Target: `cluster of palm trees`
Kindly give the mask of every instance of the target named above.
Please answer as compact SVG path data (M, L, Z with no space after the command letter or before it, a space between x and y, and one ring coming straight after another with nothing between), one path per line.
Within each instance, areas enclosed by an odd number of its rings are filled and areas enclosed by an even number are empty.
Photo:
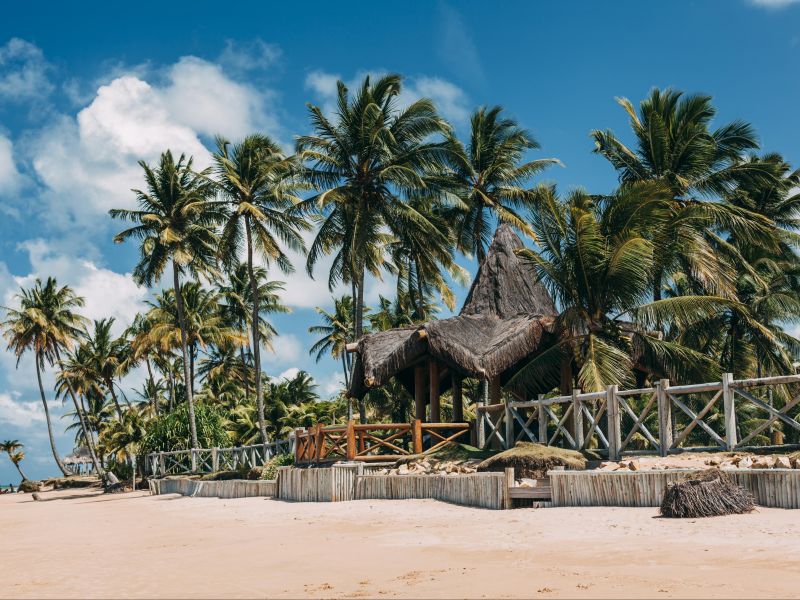
M592 131L596 150L619 175L619 188L608 194L566 193L533 180L557 159L530 159L539 143L498 107L476 109L464 142L428 99L404 103L401 76L391 75L365 81L351 93L340 81L333 115L309 104L312 133L297 137L294 155L264 135L254 134L235 144L218 137L211 168L195 170L192 159L164 152L155 166L141 162L145 184L136 194L138 208L111 210L111 216L131 223L114 241L137 240L141 254L133 277L148 288L171 276L171 286L156 294L124 334L114 338L112 318L89 325L76 312L82 300L51 279L22 292L3 325L10 349L19 357L31 350L38 374L46 364L57 368L57 394L73 403L76 430L94 454L106 439L137 440L150 421L185 404L188 410L190 447L199 447L194 403L221 405L229 416L232 438L242 443L267 440L293 425L351 417L343 398L318 404L313 382L276 382L263 373L261 353L276 335L268 315L288 310L280 300L283 283L268 278L269 271L293 272L292 255L303 256L309 277L324 257L329 257L328 286L349 288L309 331L322 336L310 351L319 359L328 353L340 362L346 387L353 367L345 347L369 330L381 330L435 318L441 307L455 308L454 285L465 284L468 275L458 256L483 260L497 222L508 223L528 239L530 248L520 253L557 301L556 343L533 358L516 376L550 382L553 388L594 390L609 384L641 384L664 376L676 381L715 377L722 369L740 376L791 372L800 344L783 327L800 319L799 263L796 255L800 176L777 154L756 155L759 148L752 126L738 121L713 129L714 108L709 97L656 89L636 108L628 100L619 100L630 119L633 144L626 144L611 131ZM375 310L365 306L365 288L370 277L396 280L396 298L381 298ZM119 380L139 365L148 371L138 407L130 405ZM387 406L374 394L359 405L360 418L403 417L404 405Z

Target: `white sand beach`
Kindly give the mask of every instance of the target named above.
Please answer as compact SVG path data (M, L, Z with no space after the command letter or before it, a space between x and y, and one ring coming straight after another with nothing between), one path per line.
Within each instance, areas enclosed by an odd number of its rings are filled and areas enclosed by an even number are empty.
M476 510L428 500L327 503L291 503L262 498L231 500L152 496L145 492L105 496L94 491L71 490L41 494L44 501L34 502L30 495L0 496L0 533L8 551L3 556L0 597L55 598L191 597L482 598L714 597L719 598L796 597L800 579L800 525L793 511L766 508L747 515L681 521L657 518L655 509L605 508L522 509L511 511Z

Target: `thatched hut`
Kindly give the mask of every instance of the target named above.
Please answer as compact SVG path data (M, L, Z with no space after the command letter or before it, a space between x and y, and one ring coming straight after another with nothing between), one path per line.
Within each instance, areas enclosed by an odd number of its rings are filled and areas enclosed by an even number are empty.
M538 282L532 268L520 260L515 251L524 245L508 225L501 225L497 230L486 257L479 269L460 313L455 317L364 335L352 349L356 355L349 395L360 398L371 388L383 386L393 377L397 378L415 399L416 418L436 422L441 421L439 396L449 389L453 389L453 422L463 422L461 387L463 378L475 378L487 381L491 403L499 401L500 390L537 352L551 344L550 333L556 313L553 301L545 288ZM520 396L549 389L553 382L543 382L540 387L515 388L510 390Z

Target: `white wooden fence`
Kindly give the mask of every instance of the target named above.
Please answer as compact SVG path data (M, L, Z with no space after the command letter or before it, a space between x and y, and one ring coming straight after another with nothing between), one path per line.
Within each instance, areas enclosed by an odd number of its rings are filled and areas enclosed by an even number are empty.
M800 387L788 388L800 383L800 375L736 380L727 372L720 382L673 386L665 378L649 388L622 390L610 385L602 392L583 393L575 389L570 396L548 398L543 395L535 400L519 401L477 407L476 438L480 448L510 448L518 441L530 441L579 450L592 449L616 461L624 454L655 453L662 455L690 450L743 450L766 445L757 441L780 422L785 430L800 432L800 423L797 419L800 408ZM745 412L761 421L743 433L736 416ZM774 405L772 392L780 385L787 400L779 407ZM703 444L692 443L688 436L697 429L702 432Z
M292 435L289 439L269 443L227 448L193 449L151 453L146 456L146 468L149 474L155 477L162 477L168 475L193 474L223 471L233 471L262 466L274 456L283 453L292 453L294 449L294 439Z

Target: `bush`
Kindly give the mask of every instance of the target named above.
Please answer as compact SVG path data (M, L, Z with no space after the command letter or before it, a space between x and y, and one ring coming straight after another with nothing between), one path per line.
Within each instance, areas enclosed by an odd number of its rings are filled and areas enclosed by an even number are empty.
M264 466L261 478L264 480L273 480L277 478L278 467L285 466L289 466L294 464L294 455L290 453L283 454L278 454L267 462Z
M170 413L161 415L148 423L140 454L163 451L169 451L190 449L190 439L188 407L184 404ZM215 407L203 404L196 404L195 409L198 443L201 448L226 447L230 441L225 425L225 418L222 412Z
M18 489L25 493L38 492L41 488L41 483L37 481L33 481L25 479L20 484Z

